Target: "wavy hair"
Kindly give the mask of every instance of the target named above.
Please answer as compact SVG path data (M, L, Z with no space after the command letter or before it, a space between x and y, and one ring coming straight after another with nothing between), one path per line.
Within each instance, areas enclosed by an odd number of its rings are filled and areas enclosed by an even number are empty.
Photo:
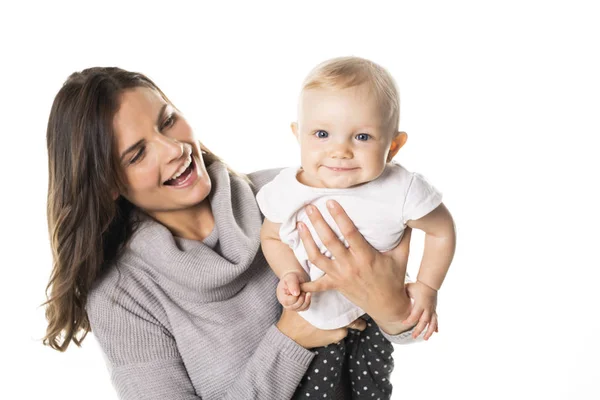
M156 84L143 74L112 67L95 67L71 74L61 88L53 101L47 128L47 143L49 176L47 200L47 220L53 259L52 271L46 290L45 312L48 325L42 343L60 351L65 351L72 340L79 347L91 328L85 308L89 291L96 278L118 257L135 230L137 223L134 212L135 206L122 196L114 199L113 194L123 188L124 181L119 167L113 125L113 119L119 107L119 96L123 90L138 87L146 87L157 91L167 103L172 104ZM206 166L221 160L200 143Z

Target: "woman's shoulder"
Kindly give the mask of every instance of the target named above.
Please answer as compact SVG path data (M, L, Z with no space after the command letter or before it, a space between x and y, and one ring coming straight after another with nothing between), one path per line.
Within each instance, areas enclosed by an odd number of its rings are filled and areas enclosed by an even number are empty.
M252 183L253 184L255 193L256 193L266 184L273 180L284 168L273 168L271 169L266 169L257 171L247 174L247 176Z
M164 358L178 357L178 353L170 332L167 319L157 300L156 293L148 283L147 279L134 268L127 264L120 263L111 265L95 282L89 294L86 305L86 310L93 334L111 365L117 366L154 361L159 354Z
M129 273L126 268L122 268L116 263L112 263L106 267L103 271L96 279L90 290L87 301L86 310L92 321L96 316L105 315L109 315L108 311L119 307L118 302L122 292L127 291L125 283L127 281L126 276Z
M98 276L90 290L86 305L86 310L91 322L99 322L107 319L114 320L128 317L129 312L147 314L146 317L153 319L150 315L150 305L156 304L152 288L152 280L141 268L137 268L128 262L123 262L123 258L127 259L127 253L116 261L107 266L104 272Z
M111 264L96 279L89 292L85 308L93 330L101 326L114 323L114 318L118 319L120 314L118 310L120 307L118 303L119 282L122 278L120 272Z

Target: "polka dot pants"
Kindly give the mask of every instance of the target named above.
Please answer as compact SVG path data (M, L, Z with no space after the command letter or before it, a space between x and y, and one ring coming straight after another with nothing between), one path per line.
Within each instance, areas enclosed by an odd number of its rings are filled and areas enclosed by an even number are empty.
M394 366L392 355L394 349L392 344L382 335L378 327L367 314L362 317L367 321L367 328L363 331L349 329L347 337L341 341L327 346L311 349L316 354L313 360L294 395L293 399L334 399L337 385L339 385L342 374L342 369L347 369L352 393L352 400L370 399L375 400L389 400L391 396L392 386L389 379Z

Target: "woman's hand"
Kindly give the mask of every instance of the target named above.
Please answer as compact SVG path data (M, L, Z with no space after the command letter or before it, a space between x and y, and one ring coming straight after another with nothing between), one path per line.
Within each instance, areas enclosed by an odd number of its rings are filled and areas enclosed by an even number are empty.
M411 230L407 227L401 242L396 248L388 252L380 253L369 244L359 232L345 212L337 202L329 200L327 204L329 211L349 245L347 249L324 219L316 207L309 205L306 210L312 225L323 243L331 253L335 259L330 259L320 252L306 226L298 222L299 233L310 261L326 273L323 277L315 281L301 284L301 290L307 292L316 292L335 289L370 315L385 332L392 334L400 333L412 327L401 323L409 316L411 309L411 302L405 290L405 277L408 258Z
M339 342L348 335L348 329L356 329L362 331L366 328L366 320L359 318L346 327L332 330L322 330L315 327L295 312L284 308L280 319L276 325L279 330L284 334L306 349L310 349L316 347L320 347Z

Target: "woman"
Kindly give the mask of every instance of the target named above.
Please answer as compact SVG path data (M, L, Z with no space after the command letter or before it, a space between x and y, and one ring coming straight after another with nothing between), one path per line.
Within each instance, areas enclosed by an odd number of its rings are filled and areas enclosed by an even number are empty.
M293 312L282 312L275 295L277 280L262 255L259 236L262 218L254 197L256 192L278 172L274 169L243 176L235 173L198 141L183 116L153 82L143 75L114 68L92 68L70 75L54 100L47 130L49 163L48 220L54 260L46 312L49 324L44 343L63 352L72 340L78 347L92 328L105 355L113 384L122 399L290 399L315 355L310 348L336 343L348 334L348 328L324 331L315 328ZM385 337L394 342L406 341L412 333L401 321L409 315L410 302L403 287L410 233L396 250L380 255L366 243L339 206L331 212L351 246L348 250L340 243L317 212L310 219L337 261L322 266L329 279L313 284L309 290L337 289L368 313ZM309 235L302 238L317 266L321 258ZM348 385L342 385L336 398L350 398ZM361 318L347 327L364 331L366 323Z

